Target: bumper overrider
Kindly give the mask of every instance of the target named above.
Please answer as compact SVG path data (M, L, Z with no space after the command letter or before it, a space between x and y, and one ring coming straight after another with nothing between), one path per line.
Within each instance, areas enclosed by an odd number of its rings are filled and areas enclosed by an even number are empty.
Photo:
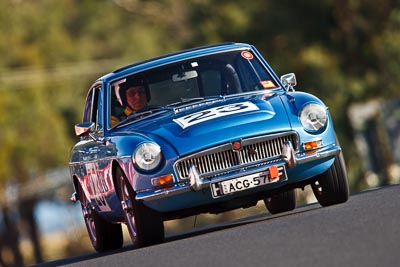
M310 151L301 153L296 153L291 141L286 141L283 145L281 155L277 158L275 160L262 163L254 164L250 166L239 166L233 171L226 174L222 174L211 179L207 177L202 176L194 165L191 166L188 181L184 183L180 183L166 189L162 189L151 191L138 192L135 199L143 201L148 201L160 199L184 193L191 191L198 192L204 189L210 188L211 184L219 183L220 182L262 172L271 167L279 167L283 166L290 169L303 164L326 158L332 158L341 152L341 147L334 144Z

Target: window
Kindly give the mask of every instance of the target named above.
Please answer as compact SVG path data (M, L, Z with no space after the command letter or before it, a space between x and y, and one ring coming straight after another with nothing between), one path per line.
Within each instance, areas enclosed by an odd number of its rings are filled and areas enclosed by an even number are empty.
M122 114L125 109L121 93L120 86L128 82L144 85L147 89L147 107L156 107L163 106L193 98L201 97L239 94L241 93L269 89L277 89L276 83L272 77L256 56L249 51L241 51L230 51L223 53L214 54L188 59L157 67L141 72L130 75L113 82L109 87L111 91L110 94L111 115L115 117ZM90 100L87 105L91 105ZM96 115L93 112L92 117ZM92 101L96 98L93 96Z
M99 100L100 96L99 91L99 87L93 87L89 92L86 100L83 118L83 122L92 122L96 123L96 127L100 126L99 125L98 116L99 118Z

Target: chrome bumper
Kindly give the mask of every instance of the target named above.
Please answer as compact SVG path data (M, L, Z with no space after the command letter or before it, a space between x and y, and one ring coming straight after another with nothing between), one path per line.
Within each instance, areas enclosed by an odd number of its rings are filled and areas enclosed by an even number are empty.
M259 165L254 167L249 170L244 170L239 167L237 173L219 176L212 179L212 183L220 182L225 180L232 179L255 173L263 172L267 168L273 166L280 166L285 165L286 168L293 168L299 165L323 158L335 156L340 153L341 149L338 145L332 145L312 151L303 153L296 153L290 141L288 141L283 145L281 157L271 162L273 163ZM190 169L189 179L189 183L178 184L171 188L152 191L139 192L136 196L137 200L147 201L160 199L162 198L193 191L197 192L209 187L211 183L211 179L203 179L193 164Z

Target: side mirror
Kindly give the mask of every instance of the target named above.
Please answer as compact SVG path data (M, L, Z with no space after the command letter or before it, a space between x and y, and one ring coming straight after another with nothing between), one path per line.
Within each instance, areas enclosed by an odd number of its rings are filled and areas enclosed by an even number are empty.
M93 122L84 122L75 125L75 134L79 137L86 136L84 135L89 135L91 139L93 139L95 142L103 144L109 144L109 138L105 137L99 136L94 135L93 133L96 129L96 124Z
M298 85L297 84L296 77L294 73L290 73L288 74L282 75L280 78L281 81L287 91L294 91L294 86Z
M81 136L86 135L92 133L95 129L95 123L93 122L84 122L75 125L75 134L80 137Z

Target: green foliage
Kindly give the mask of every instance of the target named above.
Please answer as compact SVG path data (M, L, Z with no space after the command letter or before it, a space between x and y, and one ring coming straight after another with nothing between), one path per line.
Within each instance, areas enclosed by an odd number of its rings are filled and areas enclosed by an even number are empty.
M299 1L281 0L277 1L191 0L118 0L110 1L48 0L28 1L12 0L0 2L0 30L3 36L0 41L0 88L2 96L0 100L0 140L2 147L0 151L0 181L13 177L19 180L27 179L30 173L66 164L70 146L75 140L72 130L72 125L80 120L84 98L87 90L93 80L105 73L129 63L179 49L225 41L249 42L257 46L279 74L295 71L299 82L297 89L316 94L329 105L339 136L349 151L350 162L354 161L352 137L345 109L352 103L378 97L399 97L398 85L400 81L400 7L398 1L384 0L378 2L357 0L327 1Z
M0 123L2 126L2 148L0 151L0 158L2 159L0 163L1 177L11 178L15 178L21 181L27 179L32 172L39 172L44 170L67 162L68 158L68 150L66 146L72 143L66 138L64 120L57 112L53 113L54 108L43 90L28 88L23 90L8 91L2 96L0 106L0 111L3 115Z

